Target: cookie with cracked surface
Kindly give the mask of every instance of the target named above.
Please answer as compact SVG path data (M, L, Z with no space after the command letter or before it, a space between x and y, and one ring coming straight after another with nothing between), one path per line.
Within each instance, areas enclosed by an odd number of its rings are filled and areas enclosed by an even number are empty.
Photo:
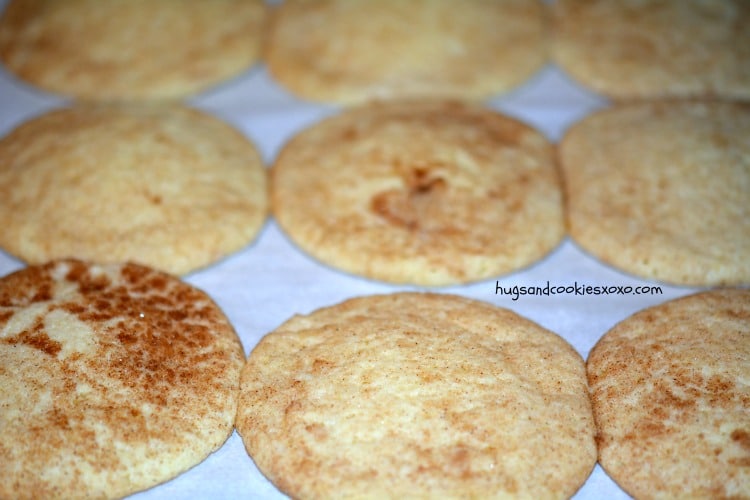
M376 99L428 97L436 98L481 99L518 86L540 69L547 57L543 4L535 0L463 1L458 7L453 0L420 0L405 2L397 0L287 0L277 8L271 19L264 58L271 74L279 83L301 97L313 100L354 104Z
M62 260L20 270L0 279L0 444L0 498L118 498L162 483L202 461L225 442L233 429L244 355L240 341L220 309L206 294L168 274L133 264L97 265L74 260Z
M627 492L637 498L745 498L750 490L750 372L750 290L728 289L704 292L667 302L637 313L621 322L603 336L588 356L587 369L598 433L599 461L607 473Z
M560 162L565 179L568 222L571 236L582 248L606 263L637 276L685 285L750 284L750 142L750 106L735 102L672 102L624 104L588 116L569 130L560 143Z
M585 482L596 461L594 426L582 358L565 340L511 311L462 297L434 294L404 293L356 298L291 319L263 338L251 353L242 372L240 400L236 425L249 453L263 473L283 491L295 498L365 497L370 498L569 498Z
M559 244L564 234L561 189L552 146L541 134L518 121L482 107L454 102L432 101L395 101L354 108L309 127L290 140L282 149L271 171L271 207L278 224L301 249L324 263L342 270L378 280L426 285L446 285L480 280L518 269L539 260Z
M193 95L239 74L251 67L259 57L262 32L265 28L266 8L262 0L11 0L0 18L0 59L9 71L26 81L45 90L85 100L130 100L177 99Z
M603 94L619 100L630 99L677 97L722 97L746 100L750 99L750 20L750 4L744 0L707 1L695 0L559 0L553 5L555 33L551 58L579 82Z
M210 115L180 106L79 106L46 113L19 126L0 141L0 246L10 253L30 263L42 263L52 259L72 257L99 262L133 261L176 274L183 274L208 265L248 245L261 229L268 212L266 172L255 146L237 130Z

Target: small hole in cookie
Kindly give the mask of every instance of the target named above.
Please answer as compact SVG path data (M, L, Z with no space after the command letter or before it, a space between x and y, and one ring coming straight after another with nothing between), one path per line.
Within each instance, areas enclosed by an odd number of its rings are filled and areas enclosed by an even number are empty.
M423 195L428 194L432 192L441 191L446 187L446 183L443 179L439 178L435 178L423 183L419 184L411 189L411 193L415 195Z
M445 188L446 184L445 180L438 176L430 176L430 170L426 168L414 168L411 171L407 179L407 186L410 195L421 195L428 194L434 191L439 191Z

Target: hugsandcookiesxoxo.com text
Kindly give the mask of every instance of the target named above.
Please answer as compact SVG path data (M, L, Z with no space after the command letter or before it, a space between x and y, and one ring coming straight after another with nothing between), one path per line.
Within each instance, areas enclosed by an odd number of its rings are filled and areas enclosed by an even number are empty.
M517 300L522 296L545 296L566 295L587 296L610 295L661 295L663 292L661 286L599 285L592 285L580 284L577 282L567 285L553 285L548 280L544 286L502 286L499 281L496 281L495 294L510 296L513 301Z

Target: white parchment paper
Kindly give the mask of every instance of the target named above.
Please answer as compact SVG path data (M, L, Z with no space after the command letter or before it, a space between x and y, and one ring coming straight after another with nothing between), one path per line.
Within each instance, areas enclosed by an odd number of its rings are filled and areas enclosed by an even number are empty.
M566 240L545 259L521 271L466 286L432 289L439 292L453 293L486 301L524 315L567 339L584 358L599 338L618 321L641 309L697 290L641 280L607 267ZM260 338L296 313L305 313L355 296L424 289L389 285L342 273L319 264L292 245L271 219L254 243L230 257L207 268L186 276L185 280L207 292L226 313L242 340L246 353L251 351ZM188 104L213 114L238 128L256 144L269 165L290 135L339 110L335 107L304 102L293 97L271 80L264 66L259 65L234 80L190 100ZM284 497L257 469L245 451L239 436L235 432L224 446L202 463L169 482L133 496L139 500L212 498L217 499L242 498L272 499ZM520 88L487 101L489 106L536 127L556 143L570 125L594 110L607 105L606 100L579 87L554 66L547 66ZM0 67L0 135L4 135L22 122L51 108L65 105L65 100L26 86ZM658 285L662 292L651 295L618 295L581 296L573 294L513 297L496 293L496 287L553 286L593 285L616 286ZM575 497L579 500L629 498L598 466ZM0 251L0 276L23 267L22 262Z

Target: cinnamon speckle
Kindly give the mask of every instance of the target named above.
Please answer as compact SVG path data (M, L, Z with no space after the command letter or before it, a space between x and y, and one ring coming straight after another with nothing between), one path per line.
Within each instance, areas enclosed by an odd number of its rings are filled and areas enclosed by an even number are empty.
M743 448L750 451L750 433L746 430L740 429L736 429L731 433L730 437L734 442L738 444Z

